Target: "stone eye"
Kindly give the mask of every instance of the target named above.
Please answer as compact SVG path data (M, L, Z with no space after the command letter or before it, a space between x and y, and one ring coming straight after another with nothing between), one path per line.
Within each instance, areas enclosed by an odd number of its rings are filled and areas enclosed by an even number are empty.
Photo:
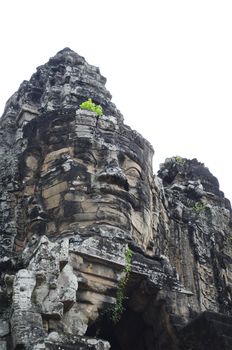
M133 167L128 169L125 172L125 173L127 177L137 179L141 179L141 175L139 170Z
M84 156L82 157L84 158L82 158L85 163L95 163L95 160L91 155L87 154Z
M88 153L83 153L78 155L78 159L79 157L83 162L83 163L87 164L91 164L96 165L96 160L95 158L91 153L87 152Z

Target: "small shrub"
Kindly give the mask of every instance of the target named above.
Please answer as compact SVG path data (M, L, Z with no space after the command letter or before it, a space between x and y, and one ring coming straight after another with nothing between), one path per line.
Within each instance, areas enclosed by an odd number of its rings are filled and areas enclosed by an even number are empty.
M123 304L125 299L125 290L128 282L132 267L132 251L128 247L125 253L125 266L123 270L122 276L119 282L118 288L116 294L116 302L112 310L111 314L111 318L114 324L118 323L121 318L122 314L124 310Z
M94 112L99 116L103 115L103 110L101 106L100 105L96 105L92 100L90 97L87 101L83 102L80 106L81 109L93 111Z
M183 165L185 163L185 159L179 156L175 156L175 161L180 164Z
M205 211L206 207L203 203L199 202L195 203L193 207L193 211L198 214L204 211Z

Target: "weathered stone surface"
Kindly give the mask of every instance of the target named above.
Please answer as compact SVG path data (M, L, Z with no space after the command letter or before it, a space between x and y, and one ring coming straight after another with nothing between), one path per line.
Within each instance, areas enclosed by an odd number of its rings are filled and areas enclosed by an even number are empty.
M202 350L206 349L219 350L217 349L230 350L232 347L232 317L227 316L222 314L206 311L196 318L185 327L181 330L180 334L181 342L181 350ZM196 334L198 335L196 338Z
M37 70L30 80L23 82L19 89L8 101L0 123L0 238L0 348L5 349L88 349L109 350L141 350L145 349L180 350L199 343L200 337L190 321L205 310L214 311L217 319L217 311L227 315L231 313L232 256L231 251L231 206L220 191L217 180L201 163L176 157L168 159L160 169L158 176L153 176L152 169L153 148L143 137L123 124L123 117L110 100L111 96L105 87L105 78L101 76L99 69L88 64L84 59L70 49L64 49ZM117 324L112 323L112 310L118 302L117 291L129 263L131 272L123 293L125 310ZM80 104L89 98L102 106L104 115L98 117L94 112L80 109ZM128 263L127 254L129 248L132 253L132 261ZM219 338L226 337L224 333Z
M7 350L7 342L5 341L0 341L0 350Z
M0 336L3 337L6 335L8 335L10 331L9 327L9 323L5 320L1 320L0 323Z
M162 218L162 226L166 227L165 233L157 230L157 239L159 236L156 246L170 258L170 262L175 266L183 284L193 292L193 296L187 300L177 297L174 302L176 308L180 308L182 315L186 315L187 320L203 310L210 310L230 314L232 310L231 296L232 269L231 238L231 209L230 204L219 189L218 181L204 165L195 160L172 158L166 160L158 173L163 182L167 201L166 207L169 217Z
M99 339L93 339L85 337L81 337L65 335L61 335L56 332L51 332L46 342L45 341L46 347L46 349L59 349L59 347L62 349L67 350L71 349L92 350L109 350L111 345L107 342Z

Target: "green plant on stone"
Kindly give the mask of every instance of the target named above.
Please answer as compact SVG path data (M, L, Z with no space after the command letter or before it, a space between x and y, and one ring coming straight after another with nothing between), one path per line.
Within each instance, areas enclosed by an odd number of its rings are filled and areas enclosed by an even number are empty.
M232 236L231 235L227 237L227 239L230 245L232 246Z
M132 252L129 247L128 247L125 253L125 265L122 273L122 277L121 277L119 282L118 287L116 294L116 301L114 306L111 311L111 319L115 324L118 323L121 318L124 308L123 304L125 299L125 291L130 275L132 268Z
M89 110L95 113L99 116L103 115L103 110L101 106L100 105L96 105L92 100L90 97L88 100L82 103L81 102L80 108L85 110Z
M175 156L175 161L180 164L183 165L185 163L185 159L179 156Z
M199 202L195 203L193 207L193 211L198 214L205 211L206 207L205 204L201 203L202 202Z

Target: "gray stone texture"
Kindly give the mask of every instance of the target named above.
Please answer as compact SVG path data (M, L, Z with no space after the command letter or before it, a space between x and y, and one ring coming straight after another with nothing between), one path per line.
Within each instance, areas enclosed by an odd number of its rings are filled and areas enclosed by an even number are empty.
M167 159L156 176L152 171L153 150L150 144L139 134L123 123L123 117L111 101L111 96L105 87L106 80L97 68L88 64L83 57L67 48L59 52L44 65L39 67L29 81L24 81L18 90L8 101L0 125L0 349L57 349L136 350L155 349L159 350L208 349L203 343L197 320L205 327L207 336L212 340L212 349L217 349L216 344L226 344L220 349L231 349L230 333L223 330L229 329L231 321L232 244L231 211L230 203L219 189L218 181L203 164L194 159L190 160L175 157ZM113 324L111 313L117 303L117 290L127 265L126 256L129 248L132 252L131 273L124 292L124 311L118 323ZM91 111L80 109L80 104L89 98L102 106L104 114L100 117ZM212 328L217 323L224 324L216 336L212 337Z

